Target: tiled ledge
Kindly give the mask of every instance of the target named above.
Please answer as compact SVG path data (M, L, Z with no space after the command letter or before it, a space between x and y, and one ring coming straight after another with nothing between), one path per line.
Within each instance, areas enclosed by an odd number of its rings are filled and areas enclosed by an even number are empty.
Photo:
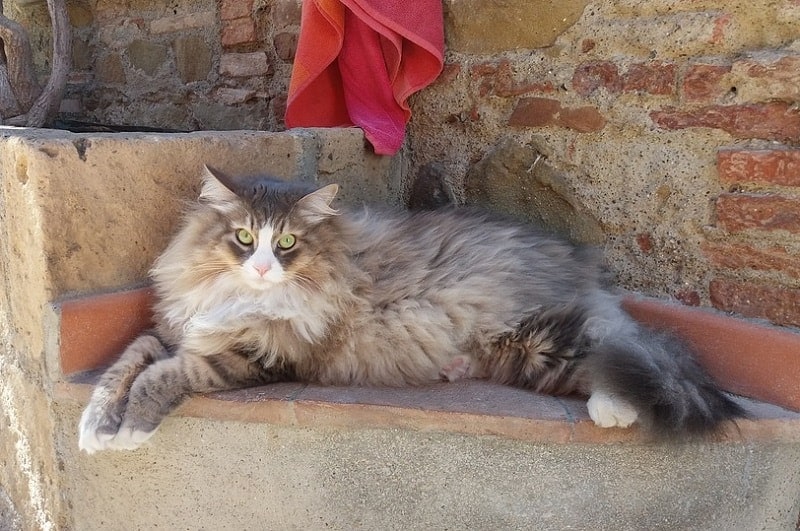
M193 397L179 408L178 415L227 421L262 422L302 427L323 426L342 428L400 428L424 431L443 431L479 435L495 435L527 441L588 443L647 442L640 430L600 429L591 422L582 398L541 396L526 391L483 381L466 381L415 388L390 389L346 387L323 387L292 382ZM628 298L625 307L639 320L675 329L698 346L702 361L724 387L771 403L741 398L741 403L751 412L752 418L737 422L712 440L724 442L767 440L800 442L800 414L771 404L800 409L797 384L800 379L800 336L793 333L755 325L716 314L641 298ZM150 289L142 289L63 302L61 306L61 366L66 378L56 384L56 399L86 402L98 373L90 370L107 363L141 330L149 326ZM750 368L756 362L759 370Z

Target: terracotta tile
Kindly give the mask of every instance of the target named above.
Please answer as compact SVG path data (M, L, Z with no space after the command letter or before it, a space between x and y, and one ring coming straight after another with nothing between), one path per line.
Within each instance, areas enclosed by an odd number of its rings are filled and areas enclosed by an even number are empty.
M66 375L107 365L143 330L151 326L151 307L153 300L152 290L147 288L91 296L79 299L67 300L60 303L60 360L62 373Z
M759 325L740 319L735 319L710 311L641 298L630 297L625 300L625 308L636 319L655 328L672 330L690 342L696 349L700 361L722 387L735 393L800 411L800 335L789 330L776 327Z

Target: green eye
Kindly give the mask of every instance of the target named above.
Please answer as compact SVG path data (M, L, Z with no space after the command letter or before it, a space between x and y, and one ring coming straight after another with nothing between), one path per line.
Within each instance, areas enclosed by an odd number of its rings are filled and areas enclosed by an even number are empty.
M252 245L254 241L254 237L248 230L244 229L238 229L235 234L238 241L243 245L248 246Z
M292 234L284 234L279 237L277 242L277 246L281 249L287 250L291 248L295 245L296 241L296 237Z

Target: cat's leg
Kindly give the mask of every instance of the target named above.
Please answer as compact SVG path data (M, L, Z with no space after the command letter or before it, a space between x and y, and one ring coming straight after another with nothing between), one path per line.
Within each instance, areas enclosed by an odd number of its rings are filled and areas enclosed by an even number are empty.
M151 364L169 356L167 349L155 335L147 333L140 336L130 344L120 357L101 377L91 396L89 403L83 412L79 425L79 447L89 453L106 448L109 442L116 434L119 429L127 403L129 391L135 379Z
M191 394L246 387L273 380L272 376L257 364L249 361L247 356L236 353L226 353L208 356L201 356L182 352L174 356L163 359L151 365L138 376L131 386L126 407L118 430L106 443L105 448L112 449L129 450L137 448L154 434L164 417L179 405Z

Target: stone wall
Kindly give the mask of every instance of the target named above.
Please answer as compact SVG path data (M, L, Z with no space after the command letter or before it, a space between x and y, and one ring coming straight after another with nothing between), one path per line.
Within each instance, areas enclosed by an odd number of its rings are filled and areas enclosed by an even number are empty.
M654 0L588 1L511 0L502 4L473 0L444 0L447 44L446 66L437 83L412 99L413 115L407 142L410 164L405 187L415 205L426 205L449 199L481 203L542 223L577 240L604 244L610 268L622 287L695 305L709 306L786 325L800 326L800 169L800 112L797 108L800 82L800 3L793 1ZM167 4L150 0L70 0L69 5L75 32L75 67L62 109L64 117L106 123L185 129L283 129L282 115L300 19L300 0L177 0ZM45 5L6 0L8 14L41 26Z
M800 326L800 151L800 3L794 1L768 2L648 0L550 2L521 0L504 3L507 9L485 1L447 1L448 54L445 69L437 84L417 97L411 126L412 178L427 180L445 174L456 194L537 220L584 241L604 241L609 265L623 287L691 304L709 306L786 325ZM511 12L524 24L509 23L505 16Z

